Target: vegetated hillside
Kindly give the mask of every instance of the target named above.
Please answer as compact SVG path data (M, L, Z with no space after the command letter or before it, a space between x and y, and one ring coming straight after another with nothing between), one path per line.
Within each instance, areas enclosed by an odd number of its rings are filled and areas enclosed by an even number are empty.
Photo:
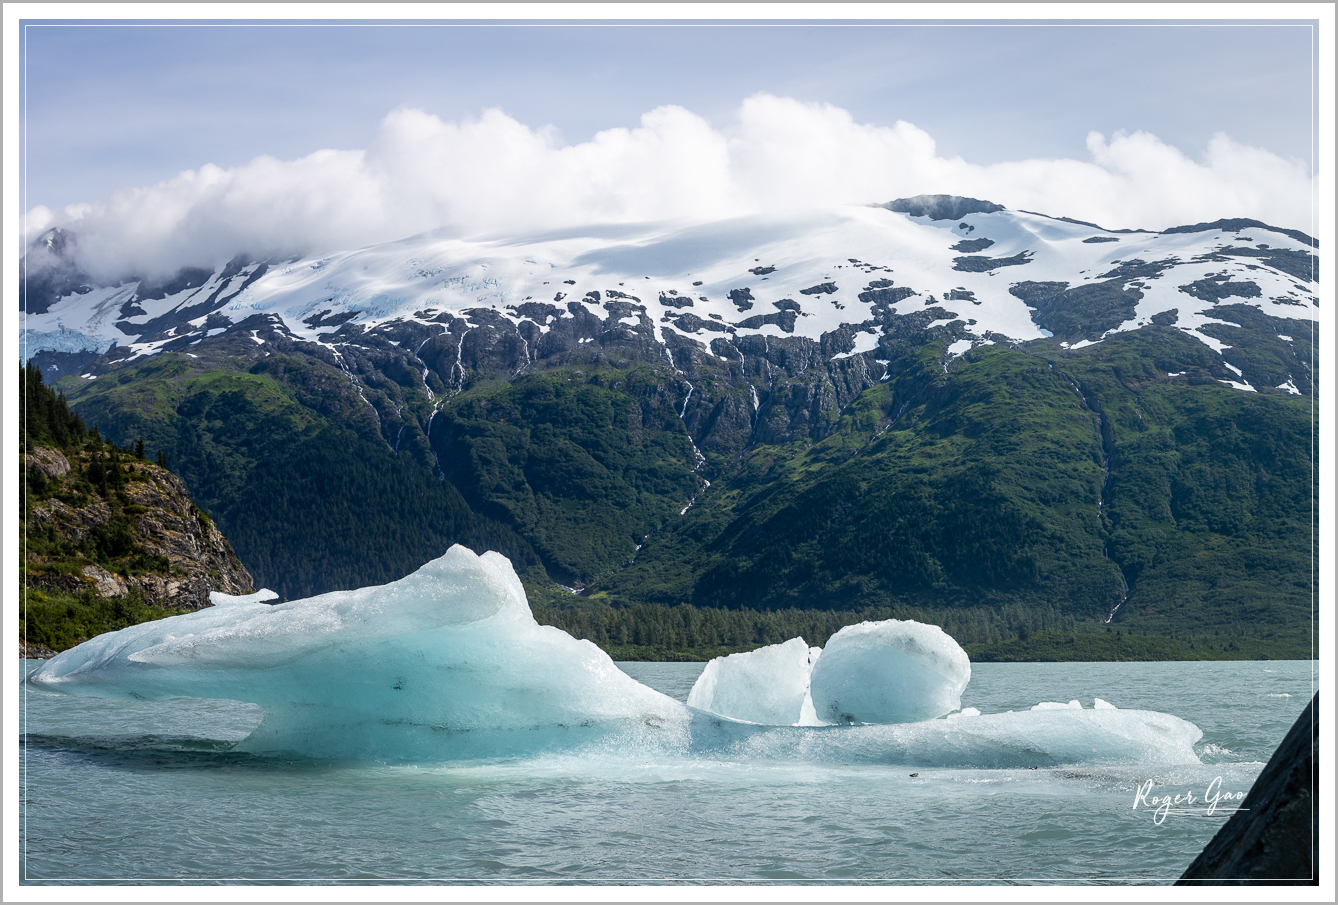
M192 503L181 480L160 465L144 461L142 447L122 449L103 441L95 428L89 432L60 396L44 385L39 371L30 364L20 371L24 409L20 545L24 557L22 631L25 654L48 655L101 632L209 605L209 591L243 595L254 591L252 579L212 520Z
M159 450L192 489L193 496L217 518L260 583L290 600L326 591L384 583L404 576L456 543L505 553L523 575L538 567L530 545L511 531L472 511L454 486L432 475L429 452L395 454L366 422L367 409L345 373L303 353L272 355L257 364L229 357L227 345L202 362L183 355L163 355L124 367L113 377L79 388L78 410L118 436L142 436L148 448Z
M564 239L465 249L425 238L313 262L240 263L178 281L47 293L45 318L85 309L91 336L121 299L115 327L135 340L89 359L51 350L51 367L78 364L82 376L61 379L74 406L123 444L140 436L177 469L262 583L290 597L396 579L457 542L511 556L543 618L643 657L761 644L787 612L821 635L829 613L922 619L940 624L984 657L1109 655L1118 639L1131 656L1309 656L1315 364L1313 239L1249 221L1224 221L1153 234L1111 232L965 199L907 200L903 212L862 210L809 224L731 223L652 236ZM666 610L717 614L689 625Z
M1048 607L1094 627L1113 621L1125 630L1235 651L1243 638L1265 643L1276 655L1309 656L1313 409L1310 399L1239 393L1205 377L1206 348L1173 332L1151 327L1072 354L1041 348L993 349L970 353L935 375L932 364L861 395L828 438L798 451L756 448L738 474L717 482L672 529L652 538L631 565L605 577L591 589L596 598L749 608L849 609L883 605L942 623L945 609L970 610ZM964 642L1004 641L986 619L978 632L958 630ZM1021 618L1011 631L1049 628Z

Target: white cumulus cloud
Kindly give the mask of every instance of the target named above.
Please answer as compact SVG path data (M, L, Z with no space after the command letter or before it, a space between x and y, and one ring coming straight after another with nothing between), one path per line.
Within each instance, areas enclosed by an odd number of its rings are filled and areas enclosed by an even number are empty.
M680 106L662 106L643 115L638 127L609 129L580 144L564 144L554 129L530 127L496 109L455 123L412 108L387 114L374 141L366 150L323 150L289 162L265 156L230 170L207 164L153 186L121 189L100 202L75 205L58 212L37 206L23 217L29 240L50 226L68 226L76 235L80 265L98 278L164 274L183 266L216 266L240 253L257 256L313 254L389 241L436 228L463 235L516 233L597 223L718 217L837 204L881 202L924 192L969 195L1017 208L1092 221L1113 228L1158 228L1230 217L1247 217L1309 231L1314 186L1306 165L1217 135L1197 160L1148 133L1087 136L1088 160L1024 160L984 166L939 155L932 136L907 121L888 126L861 124L842 108L761 94L743 100L735 121L720 128Z

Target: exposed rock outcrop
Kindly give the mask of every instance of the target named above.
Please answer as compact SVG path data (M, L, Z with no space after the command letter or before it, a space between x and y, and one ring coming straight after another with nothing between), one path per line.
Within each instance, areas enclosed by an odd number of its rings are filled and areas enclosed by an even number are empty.
M70 464L67 458L57 450L37 446L33 451L25 455L25 463L27 467L40 472L48 479L60 478L70 471Z
M182 479L157 465L137 460L121 463L127 479L121 490L125 500L79 491L74 481L80 474L60 452L39 446L26 456L28 465L66 486L57 496L32 503L29 513L29 532L41 532L79 547L94 533L108 529L118 515L127 523L133 543L150 557L161 557L165 566L151 570L126 570L120 574L99 563L81 565L77 573L51 571L40 555L28 559L28 586L75 593L91 585L101 597L119 597L137 588L147 602L180 610L196 610L208 606L211 589L234 595L254 592L253 579L211 519L192 504Z
M885 208L891 211L906 213L911 216L925 216L932 220L957 219L972 213L991 213L1004 210L1004 206L987 201L952 195L934 194L897 199L877 206Z

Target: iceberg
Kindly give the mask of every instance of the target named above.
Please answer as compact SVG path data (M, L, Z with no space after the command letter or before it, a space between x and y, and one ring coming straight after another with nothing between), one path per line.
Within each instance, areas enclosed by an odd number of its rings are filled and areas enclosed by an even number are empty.
M783 643L714 659L708 663L689 694L687 704L691 707L737 720L766 725L796 725L806 722L810 725L816 724L809 695L809 679L811 662L821 650L809 647L801 637Z
M29 676L29 684L40 689L131 700L156 700L174 697L221 698L255 703L265 710L262 724L240 747L247 751L276 750L347 758L498 756L545 749L636 727L663 729L686 722L686 706L629 678L596 645L534 622L518 578L505 556L491 552L479 556L459 545L409 576L383 586L327 594L275 606L254 600L209 608L101 635L49 660Z
M960 697L970 678L970 660L957 642L939 627L911 621L891 620L848 626L832 635L813 669L810 685L813 705L819 718L831 723L908 723L939 718L960 708Z
M271 605L272 592L217 596L212 607L98 636L41 664L27 678L30 689L138 701L183 697L232 699L260 705L263 721L237 750L319 757L410 762L529 756L567 751L594 758L684 757L972 767L1023 767L1066 764L1199 763L1192 746L1203 736L1196 726L1171 715L1115 708L1098 699L1094 710L1057 704L1019 713L981 714L973 708L955 712L971 670L964 651L939 628L907 622L868 623L840 630L822 652L799 639L710 663L685 705L631 679L597 646L535 621L518 578L506 557L454 547L413 574L389 584ZM839 719L823 725L814 716L814 703Z

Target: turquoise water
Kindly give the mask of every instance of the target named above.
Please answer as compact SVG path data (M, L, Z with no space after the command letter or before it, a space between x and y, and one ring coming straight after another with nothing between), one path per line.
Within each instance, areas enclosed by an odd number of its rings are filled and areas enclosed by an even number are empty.
M24 691L21 866L25 883L441 883L590 883L628 880L647 883L1170 883L1226 820L1227 812L1171 814L1159 824L1152 810L1133 807L1137 788L1152 780L1156 794L1193 792L1198 800L1217 777L1220 792L1245 792L1314 692L1315 664L1310 661L1218 663L976 664L962 704L989 713L1027 709L1037 702L1104 699L1124 709L1162 710L1200 726L1199 766L1140 765L999 770L660 757L632 752L443 764L396 765L250 756L228 750L260 721L258 708L233 702L188 700L135 704ZM629 675L682 701L703 664L623 663Z

